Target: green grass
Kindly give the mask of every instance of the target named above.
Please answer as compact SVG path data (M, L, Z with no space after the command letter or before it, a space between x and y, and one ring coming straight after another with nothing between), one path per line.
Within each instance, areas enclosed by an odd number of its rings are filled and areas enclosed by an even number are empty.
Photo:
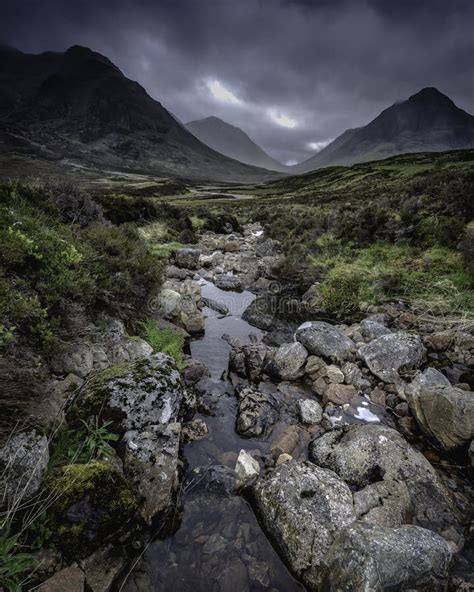
M174 358L178 369L184 369L186 364L183 358L183 349L185 340L183 334L170 328L160 329L156 321L149 319L141 323L142 332L144 338L153 348L154 352L160 352L165 353Z

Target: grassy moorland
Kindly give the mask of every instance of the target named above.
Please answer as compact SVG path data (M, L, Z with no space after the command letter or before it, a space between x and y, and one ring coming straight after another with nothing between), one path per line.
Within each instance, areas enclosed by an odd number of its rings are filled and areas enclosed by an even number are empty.
M473 282L474 151L455 151L443 153L403 155L380 161L346 167L333 167L296 177L288 177L265 185L238 189L239 193L247 192L253 199L221 200L180 200L181 204L192 212L191 220L199 221L211 215L233 216L241 221L258 220L264 225L269 236L279 241L288 260L282 271L282 278L293 278L301 291L316 281L320 282L319 295L322 308L340 318L347 318L382 302L400 299L422 312L437 315L471 317L474 311Z

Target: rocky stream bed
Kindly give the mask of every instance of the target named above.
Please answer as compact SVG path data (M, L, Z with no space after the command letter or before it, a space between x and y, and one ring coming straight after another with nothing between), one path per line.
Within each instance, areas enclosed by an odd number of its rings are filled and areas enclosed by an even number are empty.
M388 305L351 325L337 325L323 317L317 306L317 285L300 299L289 299L297 314L281 315L282 291L276 271L282 257L259 225L248 225L242 233L203 234L198 245L177 251L168 267L162 292L150 308L162 325L178 327L190 337L186 368L180 374L169 356L153 353L145 341L128 337L118 321L109 320L95 343L77 345L55 362L58 413L62 413L66 383L81 387L65 416L84 417L100 414L120 437L115 452L76 476L77 487L52 507L61 555L43 559L53 575L39 588L44 591L205 592L290 591L473 590L471 444L474 432L473 360L474 336L463 326L446 326L418 317L401 305ZM16 436L0 452L4 461L15 449L18 469L9 487L28 486L30 496L38 492L47 463L47 440L34 431ZM68 471L46 482L50 492L59 490ZM24 468L33 467L25 486Z

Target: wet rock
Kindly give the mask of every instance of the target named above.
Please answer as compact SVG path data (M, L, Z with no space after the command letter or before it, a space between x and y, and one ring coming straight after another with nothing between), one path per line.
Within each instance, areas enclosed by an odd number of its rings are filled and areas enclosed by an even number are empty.
M391 330L389 329L383 324L374 320L366 319L361 321L359 330L364 339L369 342L380 337L391 333Z
M413 518L413 510L410 493L404 483L393 480L387 480L373 483L354 493L354 507L358 518L365 522L369 522L380 526L395 527L411 523Z
M448 380L439 371L429 368L414 379L410 386L406 390L407 401L413 414L422 430L437 441L446 450L451 450L470 442L474 435L474 393L457 388L451 386Z
M85 578L84 572L78 567L66 567L44 582L38 589L41 592L84 592Z
M343 361L350 358L355 349L355 344L341 331L335 327L325 322L318 321L305 323L298 328L295 334L296 340L302 344L312 354L336 361Z
M353 398L357 395L357 391L352 385L338 384L330 384L325 390L323 394L323 402L325 403L330 402L336 405L343 405L351 402Z
M272 329L275 323L275 319L271 311L271 304L266 297L259 297L248 306L242 315L242 319L254 326L264 331L268 331Z
M264 369L271 363L274 353L274 349L262 344L254 344L235 347L230 353L229 360L229 365L230 369L242 377L247 378L253 383L258 382L263 378Z
M260 479L254 487L254 495L256 508L261 517L265 529L277 546L291 570L310 590L319 590L324 559L338 532L355 520L351 491L346 484L331 471L317 467L307 462L300 464L295 461L288 461Z
M204 439L208 434L208 428L205 422L200 418L196 418L191 421L183 426L181 432L181 438L184 443L200 440Z
M276 376L283 380L295 380L301 377L304 372L304 366L308 357L308 353L304 346L297 342L282 344L276 351L271 361L267 366L266 370L268 374Z
M318 402L314 400L308 399L300 399L298 402L298 408L299 416L301 420L304 424L311 425L317 424L322 420L323 412L322 408Z
M122 433L128 430L138 430L150 425L165 424L177 419L187 398L187 391L172 357L162 353L157 353L147 359L132 363L120 364L107 369L96 375L86 386L79 401L79 410L81 415L86 418L92 415L100 415L102 419L112 421L114 431Z
M238 488L237 477L236 472L228 466L220 465L213 465L204 467L198 467L189 482L188 487L195 487L199 491L203 490L209 493L214 493L228 495L235 494Z
M260 471L260 467L258 461L251 456L248 452L242 449L240 452L236 462L235 471L239 478L239 481L243 484L255 478L259 475Z
M270 447L273 459L277 459L284 454L291 454L298 445L300 437L300 428L295 425L290 425L273 440Z
M0 499L10 505L16 504L30 497L38 491L48 467L49 457L48 441L46 437L39 434L34 430L12 434L6 442L0 449Z
M447 525L457 525L458 521L449 495L434 469L423 455L414 449L410 445L396 430L380 425L353 425L331 431L314 440L310 447L310 458L317 464L335 471L339 476L351 486L362 488L372 483L384 480L393 480L404 482L410 494L416 523L439 532Z
M445 590L448 569L451 558L450 547L442 537L428 530L415 526L404 526L394 529L356 521L341 532L332 546L326 560L327 564L324 587L329 592L360 592L390 590L426 590L432 592Z
M100 547L107 538L117 533L135 516L137 505L136 499L130 485L117 468L107 462L96 461L86 464L69 465L49 475L45 480L45 491L52 501L47 511L47 518L50 524L54 526L55 544L67 561L76 560L86 557Z
M230 274L220 274L216 276L215 284L219 289L225 290L240 291L242 288L242 281L238 276Z
M177 423L171 423L165 426L159 425L152 425L141 431L130 431L125 434L124 470L140 497L140 512L142 517L147 524L151 524L154 517L167 508L171 501L177 482L177 467L181 426Z
M202 301L203 305L221 314L226 315L230 312L227 306L223 303L207 298L202 298Z
M362 358L373 374L385 382L399 382L400 378L399 372L404 370L417 368L423 361L426 351L419 336L403 332L399 332L382 336L361 347L358 352L359 356Z
M198 310L193 310L189 312L182 310L178 317L178 321L184 328L188 333L193 334L201 334L204 330L204 317L202 313Z
M182 268L194 270L199 268L199 260L201 253L200 249L190 248L184 248L177 251L174 256L174 260L177 267Z
M76 343L74 344L68 344L66 350L56 355L51 359L50 364L52 371L58 374L73 374L81 378L85 378L92 371L94 361L92 349L89 344Z
M191 358L186 360L186 366L182 372L182 375L186 385L193 385L197 383L205 377L209 377L210 373L208 369L204 364L197 360Z
M238 412L236 430L240 435L247 437L256 437L269 434L278 418L278 409L276 400L272 395L260 392L252 387L237 387L236 390L238 398Z

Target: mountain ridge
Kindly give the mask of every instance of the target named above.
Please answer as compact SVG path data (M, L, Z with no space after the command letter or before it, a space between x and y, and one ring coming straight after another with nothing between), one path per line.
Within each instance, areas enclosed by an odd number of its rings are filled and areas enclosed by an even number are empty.
M261 167L282 172L289 171L288 167L275 159L267 153L253 140L249 136L244 130L227 122L216 116L210 116L208 117L191 121L185 124L186 128L201 141L218 152L232 158L249 165Z
M275 178L277 173L245 165L220 154L198 140L179 123L160 102L153 99L139 83L126 77L116 65L105 56L85 47L74 45L64 52L44 52L40 54L27 54L0 45L0 150L11 150L10 140L15 137L16 151L20 140L24 145L23 151L33 156L38 155L57 162L67 159L93 166L167 174L191 178L243 182L255 182Z
M433 87L425 87L405 100L397 102L385 109L367 125L344 132L322 150L308 159L292 167L292 172L298 174L328 166L347 165L381 159L398 154L424 152L437 152L456 149L468 149L474 147L474 117L458 107L449 97Z

